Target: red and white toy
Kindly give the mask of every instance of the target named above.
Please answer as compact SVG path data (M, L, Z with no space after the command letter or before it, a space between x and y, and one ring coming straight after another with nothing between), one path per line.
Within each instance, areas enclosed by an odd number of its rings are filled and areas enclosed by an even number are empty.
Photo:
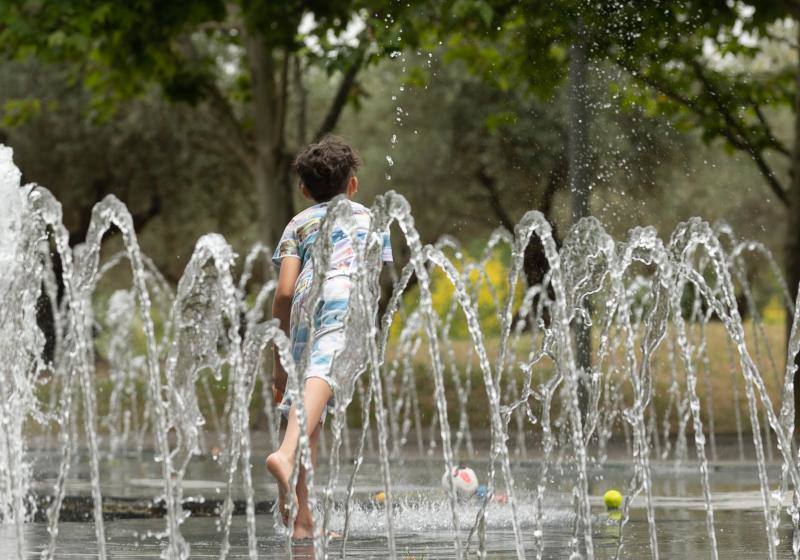
M454 487L459 498L465 499L470 497L475 493L479 486L477 477L472 469L463 465L454 468L450 476L446 471L442 478L442 487L446 492L450 492L450 484L449 479L452 478Z

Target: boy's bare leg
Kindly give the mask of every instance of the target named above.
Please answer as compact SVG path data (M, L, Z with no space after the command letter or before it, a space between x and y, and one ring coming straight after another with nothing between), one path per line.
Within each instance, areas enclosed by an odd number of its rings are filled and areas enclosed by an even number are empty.
M313 514L311 511L309 503L309 494L306 482L306 468L302 465L299 472L296 493L298 504L298 513L295 521L293 534L295 538L300 539L313 537ZM309 443L311 454L312 464L316 469L317 447L320 433L322 429L322 424L317 423L317 427L311 434Z
M268 456L266 462L267 468L278 484L279 502L279 508L284 524L288 524L288 512L286 506L286 497L290 489L290 483L300 432L294 404L290 410L286 429L282 443L278 450ZM329 384L321 378L309 378L305 383L304 400L307 422L308 436L318 429L320 419L325 406L332 396L332 391Z

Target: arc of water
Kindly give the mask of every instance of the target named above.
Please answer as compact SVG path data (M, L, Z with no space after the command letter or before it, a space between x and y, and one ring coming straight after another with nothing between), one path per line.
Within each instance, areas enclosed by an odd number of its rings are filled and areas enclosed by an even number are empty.
M167 412L164 405L160 366L158 362L158 347L151 312L151 301L144 272L145 266L135 233L131 216L126 207L112 194L95 205L81 256L82 264L78 271L81 275L80 284L87 293L91 293L97 279L101 239L113 223L120 231L133 274L134 287L137 296L147 348L147 363L150 393L155 419L157 448L162 460L162 471L166 498L167 522L170 537L167 553L172 559L184 558L189 549L180 535L178 510L174 501L175 489L169 473L171 469L167 436ZM101 507L96 447L96 434L90 437L93 477L98 483L93 483L98 495L95 499L95 507ZM93 399L87 401L87 406L94 406Z
M274 344L287 375L293 384L299 384L299 372L294 363L289 340L275 318L266 323L260 323L250 328L243 343L241 358L235 366L237 370L234 377L236 401L237 405L231 415L231 424L234 434L228 473L228 492L221 515L224 521L225 531L224 547L220 555L221 560L229 553L229 537L233 511L233 500L232 489L237 466L241 465L245 498L245 506L248 529L248 552L251 559L259 558L257 547L254 490L251 472L251 446L249 430L249 405L262 360L264 350L270 343Z
M401 333L400 341L401 353L404 357L404 380L408 380L408 395L406 399L408 403L407 414L414 414L418 447L419 453L423 453L424 446L417 397L414 389L415 383L411 361L411 356L416 355L417 349L422 340L419 336L415 341L410 338L411 333L422 330L421 324L422 320L419 311L416 311L406 318L406 326ZM381 327L378 351L380 356L385 356L390 332L394 316L401 311L402 298L415 271L415 263L409 262L403 268L396 281L380 322Z
M58 519L65 490L65 482L68 472L72 448L68 430L71 423L71 408L73 383L76 376L83 382L83 389L87 391L88 367L84 327L85 321L77 305L80 297L80 289L75 278L72 252L68 243L68 235L61 221L61 206L45 188L30 190L28 200L41 235L46 236L47 228L52 231L57 251L62 260L62 274L66 299L74 305L67 314L67 335L75 351L69 356L68 373L63 381L62 402L59 421L61 426L59 437L61 445L61 462L55 488L55 493L48 512L50 539L48 544L42 552L42 558L51 558L55 550L55 543L58 532ZM97 464L97 446L96 433L93 439L90 433L92 487L94 501L95 531L98 542L98 558L105 558L105 539ZM85 425L90 432L94 422L92 400L86 400Z
M454 466L453 453L444 390L443 367L441 361L436 327L437 319L433 311L430 287L430 280L423 249L407 200L392 191L383 197L386 215L397 222L404 235L410 251L411 261L420 291L420 307L423 311L435 386L435 394L442 441L443 454L446 472L452 472ZM459 531L460 524L454 486L451 479L448 495L454 531L454 551L457 558L462 557L462 546ZM391 554L395 556L393 530L390 525L387 533L391 533ZM387 520L391 519L391 503L387 494Z
M166 496L180 525L185 517L182 509L183 499L182 481L192 457L201 452L202 430L206 418L200 412L196 388L199 382L203 388L207 387L206 379L200 380L200 373L208 368L217 376L224 363L228 363L232 372L230 382L237 397L241 341L239 331L239 307L230 269L235 257L229 245L218 234L208 234L199 239L179 283L170 315L170 321L174 328L173 338L165 360L166 424L175 433L175 444L172 448L167 444L167 456L164 461L174 482L171 486L173 494ZM240 432L236 419L242 402L237 401L229 417L234 444L228 455L229 465L236 460L240 438L234 436ZM228 528L226 523L221 550L222 558L227 554ZM227 353L223 358L216 352L221 340L225 341L222 347ZM181 543L181 554L188 554L188 548ZM229 473L228 492L230 496L232 483ZM206 346L204 350L195 347L199 344ZM216 417L216 410L212 405L212 415ZM223 519L225 511L227 500L223 506ZM227 322L227 331L223 326Z
M732 270L734 276L738 281L748 307L751 320L753 348L756 363L762 363L762 344L775 387L780 387L780 378L778 368L765 332L763 326L763 321L751 289L744 262L741 256L729 257L727 261L728 268ZM773 461L773 449L769 423L765 417L764 428L764 437L767 450L767 457L769 461ZM788 313L793 313L793 305L787 305ZM784 393L782 399L794 397ZM779 276L781 284L783 279ZM734 249L739 249L740 245Z
M651 356L666 335L666 326L669 310L668 290L666 285L669 272L665 267L666 253L653 228L636 228L630 232L629 240L618 253L617 261L611 268L611 279L613 293L607 306L616 305L619 318L626 340L626 353L634 395L634 402L629 414L629 420L634 430L636 468L638 481L645 493L651 554L656 560L659 556L649 459L650 449L644 415L652 394L652 378L650 370ZM638 362L634 349L634 336L630 315L630 299L624 296L623 276L634 261L656 266L657 272L654 281L655 290L643 337L640 342L641 358ZM618 558L622 545L622 529L628 518L629 497L626 502L621 522L617 551Z
M364 459L364 450L370 423L370 406L372 402L373 387L372 382L372 378L370 378L370 382L366 390L362 403L362 428L353 471L349 480L344 507L344 522L342 534L342 542L340 552L343 559L347 557L347 546L349 535L352 510L352 500L355 493L355 483Z
M724 266L725 258L719 240L714 237L707 223L697 219L693 219L679 227L673 237L683 242L685 247L683 254L693 245L700 244L705 247L714 263L716 273L720 279L720 298L711 292L702 276L693 269L684 268L680 270L704 295L717 314L722 319L728 333L738 350L747 393L759 471L770 550L770 554L774 554L775 544L778 538L770 521L769 508L769 492L758 423L756 401L756 392L763 405L769 422L778 440L778 448L787 467L789 477L795 489L795 501L800 494L798 465L792 460L791 426L782 423L772 407L771 401L757 367L746 349L742 322L735 302L729 270ZM789 402L784 402L787 419L793 416L794 404L789 398ZM794 369L787 359L787 376L786 383L790 388L794 385L789 373ZM799 320L795 313L795 321Z
M524 558L524 552L518 518L513 478L510 465L510 459L504 433L499 397L486 352L474 304L467 294L466 289L458 273L446 257L439 251L431 247L426 250L426 257L443 269L454 286L456 295L460 302L467 319L468 328L473 339L486 386L487 397L489 401L492 435L492 447L495 453L500 456L508 493L509 503L512 509L512 520L515 536L516 551L519 558ZM492 485L493 474L491 465L489 479Z
M4 203L0 217L0 297L4 303L0 309L0 425L0 520L13 522L16 539L16 553L21 558L25 555L26 539L24 524L35 506L28 494L31 478L31 467L26 455L28 450L23 430L28 418L46 419L38 410L34 391L38 375L43 365L40 357L44 342L38 330L25 325L35 311L36 297L44 275L39 255L39 236L44 234L44 228L30 207L33 186L20 187L21 174L13 164L11 149L0 145L0 197ZM29 283L36 287L36 292L28 288Z
M448 308L441 329L441 337L448 363L447 367L450 371L459 404L459 411L458 428L454 447L455 453L459 452L462 443L467 437L469 426L466 406L468 397L468 393L461 381L461 372L456 359L456 355L450 335L459 306L457 300L453 298ZM454 255L466 278L472 269L465 261L464 256L459 247ZM471 457L473 451L469 442L468 447L468 453ZM441 249L444 243L437 243L437 248ZM465 379L465 384L469 383L469 379Z
M551 310L554 327L555 342L559 355L555 362L557 371L563 378L566 390L565 403L565 410L572 428L571 440L576 457L576 466L578 477L574 492L578 510L576 527L583 527L583 541L586 551L587 558L591 560L594 556L591 525L591 508L588 495L588 481L586 475L587 457L583 434L583 424L579 401L579 386L572 347L565 287L561 269L561 261L552 236L551 226L540 212L532 211L525 214L515 228L515 247L512 258L518 262L513 267L519 271L524 250L534 233L540 238L549 264L549 281L555 296Z

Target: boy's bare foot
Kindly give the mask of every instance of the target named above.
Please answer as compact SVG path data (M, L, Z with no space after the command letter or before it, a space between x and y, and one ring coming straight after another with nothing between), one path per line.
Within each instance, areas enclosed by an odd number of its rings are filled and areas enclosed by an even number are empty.
M266 460L266 466L271 475L275 478L278 486L278 505L282 521L285 526L288 526L289 516L289 509L286 502L286 498L290 489L290 479L292 471L292 463L278 451L276 451L268 456Z
M293 540L313 539L314 535L314 523L313 516L310 511L306 509L304 514L299 515L295 521L294 529L292 535ZM340 539L341 535L331 530L327 530L326 534L327 540L336 539Z
M314 539L313 531L313 527L304 526L300 527L295 524L295 529L292 534L293 541L306 541ZM329 541L343 538L342 535L334 531L328 530L326 534L328 542Z
M313 532L313 523L300 522L296 522L292 534L292 538L295 540L312 539L314 535Z

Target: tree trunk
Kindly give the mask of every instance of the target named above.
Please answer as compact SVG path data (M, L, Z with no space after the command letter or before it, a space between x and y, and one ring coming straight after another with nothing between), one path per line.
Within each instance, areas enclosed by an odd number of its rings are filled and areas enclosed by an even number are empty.
M789 201L787 227L785 266L788 285L793 300L795 302L800 282L800 61L798 61L796 69L795 101L794 144L792 159L792 168L790 188L788 195ZM795 431L796 436L800 425L800 367L797 368L794 375ZM789 335L793 318L787 314L786 329L787 341ZM800 356L794 356L795 365L800 366Z
M252 103L256 160L254 168L254 182L257 198L260 231L262 241L272 248L277 243L286 225L294 214L293 202L291 191L282 179L284 160L284 124L286 103L285 86L285 71L282 84L277 83L276 76L278 72L275 49L268 46L259 34L247 36L246 45L252 80Z
M579 22L576 32L576 37L570 48L570 58L568 70L569 120L568 145L568 172L571 201L571 214L573 226L582 218L589 215L590 169L588 86L588 64L586 40L583 25ZM577 367L587 373L591 366L591 327L578 318L573 323ZM584 384L580 384L581 409L585 413L586 396Z

